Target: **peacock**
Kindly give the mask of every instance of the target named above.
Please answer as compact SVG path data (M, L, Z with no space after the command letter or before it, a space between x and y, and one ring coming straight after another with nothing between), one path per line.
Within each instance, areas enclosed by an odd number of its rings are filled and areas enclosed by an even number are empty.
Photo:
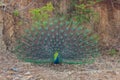
M25 29L24 33L21 37L17 38L17 40L15 48L16 53L18 57L19 58L25 61L39 63L51 63L58 64L62 63L73 64L78 64L89 63L93 62L95 57L98 55L99 55L99 48L98 39L95 33L91 30L85 27L76 21L74 20L67 20L66 18L62 17L58 18L51 18L45 21L41 22L35 22L35 24L28 29Z

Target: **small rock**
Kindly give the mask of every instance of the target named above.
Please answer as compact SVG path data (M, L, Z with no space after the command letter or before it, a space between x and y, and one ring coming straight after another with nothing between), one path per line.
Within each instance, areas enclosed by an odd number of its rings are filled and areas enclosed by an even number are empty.
M21 80L29 80L34 77L32 76L23 76L25 77L21 78Z
M16 68L11 68L10 70L17 72L20 71Z
M73 72L69 71L68 74L71 75L72 73Z
M26 79L28 80L32 78L33 78L32 74L31 76L27 76Z
M31 73L29 71L24 74L26 75L30 75Z
M18 77L16 77L12 80L19 80L21 78Z
M116 75L120 75L120 72L116 71L116 73L115 71Z
M21 75L16 75L21 78L23 76Z

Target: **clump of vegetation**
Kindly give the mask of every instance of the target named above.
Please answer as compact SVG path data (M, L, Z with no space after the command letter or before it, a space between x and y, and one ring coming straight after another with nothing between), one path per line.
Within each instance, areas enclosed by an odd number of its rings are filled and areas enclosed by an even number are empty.
M22 26L24 23L21 19L17 24L20 26Z
M14 10L13 13L14 16L19 16L20 14L18 10Z
M38 8L30 10L30 12L32 15L32 17L33 21L40 22L47 20L50 16L50 14L53 10L54 8L51 2L49 3L47 3L47 5L40 8Z
M113 49L109 50L108 54L112 56L113 56L117 54L117 50L116 49Z
M95 17L91 19L93 20L97 20L99 16L97 15L99 14L95 13L92 7L93 6L97 3L101 1L102 0L71 0L71 4L72 2L71 6L72 8L70 9L73 9L69 11L71 11L70 14L72 17L80 23L86 23L90 22L91 18L91 17Z

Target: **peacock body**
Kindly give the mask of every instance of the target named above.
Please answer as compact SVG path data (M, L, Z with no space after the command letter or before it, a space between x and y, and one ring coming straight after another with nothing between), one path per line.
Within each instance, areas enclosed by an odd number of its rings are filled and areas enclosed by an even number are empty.
M63 63L75 63L80 64L88 62L91 60L93 60L95 56L99 54L98 45L98 41L93 33L93 32L86 28L81 26L80 24L75 21L69 21L64 18L55 19L53 18L51 19L49 19L49 20L42 23L36 22L36 24L35 26L30 28L31 29L26 29L25 32L24 36L18 38L16 49L15 49L19 58L26 61L41 63L47 63L51 62L56 64Z

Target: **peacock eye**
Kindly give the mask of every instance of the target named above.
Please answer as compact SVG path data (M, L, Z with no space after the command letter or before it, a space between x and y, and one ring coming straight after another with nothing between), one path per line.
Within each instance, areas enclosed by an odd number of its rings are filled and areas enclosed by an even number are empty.
M66 27L66 30L69 30L69 27Z
M43 35L44 35L44 32L40 33Z
M56 35L58 36L59 34L57 31Z
M58 27L60 26L56 26L56 29L60 28Z
M70 35L73 35L73 33L70 33Z
M58 22L58 20L55 20L54 23L57 24Z
M56 30L52 29L51 32L54 32Z
M61 33L65 32L63 31L65 30L60 30Z
M43 28L39 27L38 26L38 30L41 30Z
M49 25L52 27L53 25L52 21Z
M45 30L48 30L48 27L45 27Z
M63 39L63 36L60 36L61 39Z
M48 33L47 36L50 36L50 33Z
M60 27L63 27L64 25L64 23L60 23Z
M65 36L67 36L66 32L64 35Z
M75 30L75 27L70 28L73 30Z

